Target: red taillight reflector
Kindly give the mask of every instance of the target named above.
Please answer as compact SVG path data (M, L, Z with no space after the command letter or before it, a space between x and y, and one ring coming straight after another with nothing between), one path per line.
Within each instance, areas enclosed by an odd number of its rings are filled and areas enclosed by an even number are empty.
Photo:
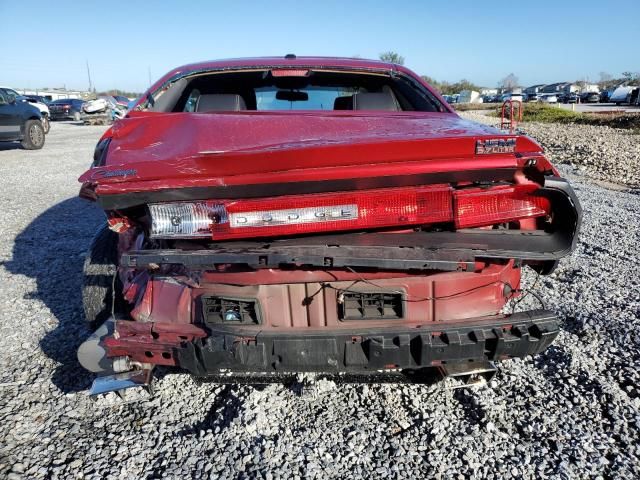
M549 199L535 194L538 187L534 185L517 185L515 186L501 186L485 190L479 189L460 190L455 192L454 199L455 222L456 228L463 228L485 226L522 219L538 217L547 215L551 209Z
M280 69L276 70L271 70L271 75L274 77L305 77L309 75L309 70L305 69Z
M152 238L209 238L223 240L300 235L317 233L391 228L397 230L423 225L454 222L456 229L488 226L549 215L551 210L549 199L537 193L538 185L512 185L454 190L448 185L438 185L353 191L253 199L165 203L149 204Z
M231 201L224 203L228 221L211 225L211 229L214 239L224 239L294 235L332 231L341 231L390 227L398 227L453 221L451 195L451 188L447 186L429 186L431 187L400 188L325 194L315 194L303 196Z

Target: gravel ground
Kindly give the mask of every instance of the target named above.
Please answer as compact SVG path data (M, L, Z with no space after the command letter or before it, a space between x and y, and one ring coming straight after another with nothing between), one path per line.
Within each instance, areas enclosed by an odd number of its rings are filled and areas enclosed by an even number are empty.
M602 188L583 175L573 175L571 167L560 167L573 181L584 206L585 221L579 248L551 277L541 277L535 287L538 297L563 318L563 329L553 347L534 359L506 361L490 385L476 390L449 390L443 382L430 385L339 385L321 381L311 393L301 395L296 385L236 386L196 383L190 376L160 371L154 398L145 403L110 406L90 401L85 392L92 380L75 361L75 349L89 333L83 326L79 283L83 254L101 217L96 207L77 199L77 176L88 166L94 144L104 128L55 123L42 152L0 148L0 461L0 478L302 478L612 478L640 478L640 333L640 274L636 264L640 242L640 208L638 195ZM614 152L618 136L604 129L597 135ZM537 301L531 294L517 308L535 308ZM563 138L568 127L562 126L550 138ZM533 284L533 274L526 274L526 283ZM582 151L583 145L576 142L574 151Z
M569 165L593 179L600 180L630 187L640 191L640 134L627 129L616 129L608 127L570 124L562 125L536 122L519 124L519 128L542 144L550 159L556 164L564 164ZM500 122L499 118L487 116L484 112L467 111L459 113L465 118L497 126Z

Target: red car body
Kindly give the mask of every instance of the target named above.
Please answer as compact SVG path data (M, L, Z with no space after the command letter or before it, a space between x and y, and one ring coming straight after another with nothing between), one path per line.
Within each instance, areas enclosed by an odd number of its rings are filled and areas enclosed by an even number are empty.
M581 209L571 188L544 156L541 147L532 139L463 120L421 78L402 66L365 59L291 58L238 59L189 65L172 71L153 85L126 117L109 129L98 144L93 167L81 176L81 196L98 202L105 210L111 230L116 233L118 292L125 308L94 339L109 359L125 359L126 368L148 370L155 365L176 365L199 375L306 372L363 373L415 371L436 366L519 357L544 350L558 333L558 318L548 310L503 314L504 303L520 294L520 269L525 264L544 274L575 247ZM271 103L309 101L317 89L335 96L332 110L258 110L264 88ZM207 101L216 103L214 112L196 110Z

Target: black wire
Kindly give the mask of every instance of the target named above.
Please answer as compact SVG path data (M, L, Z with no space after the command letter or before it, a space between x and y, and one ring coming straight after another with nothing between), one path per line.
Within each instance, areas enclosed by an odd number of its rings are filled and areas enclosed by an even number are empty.
M538 301L543 309L546 309L546 305L545 303L537 293L532 291L529 291Z
M323 290L327 288L334 290L341 293L348 293L361 294L362 292L351 290L353 286L360 282L370 285L381 290L385 290L385 287L363 278L358 272L347 266L348 270L361 277L354 281L346 288L338 288L326 283L320 283L320 288L314 293L303 300L304 304L309 305L313 298ZM404 302L412 303L453 298L471 293L474 291L497 284L501 284L513 288L509 283L497 280L492 282L474 287L463 291L448 295L428 297L413 299L403 298ZM515 313L515 309L520 302L529 294L533 295L541 305L544 310L546 307L545 302L541 299L539 295L533 291L539 279L540 275L537 271L537 275L530 289L525 290L513 289L513 293L525 293L513 304L512 313ZM390 291L406 297L406 292L398 290Z
M436 300L452 298L470 293L483 288L494 285L498 283L504 286L509 285L509 284L500 280L497 280L492 282L474 287L463 291L448 295L429 297L425 297L413 300L410 300L405 298L404 301L409 302L420 302L432 300ZM383 290L386 288L375 283L360 276L360 281L368 284ZM361 275L351 268L346 268L356 275ZM394 291L391 293L396 293L405 295L405 292L401 291ZM337 289L331 286L328 287L338 290L343 290L341 289ZM350 291L350 293L362 293L360 292L356 292Z
M513 303L512 309L512 313L515 313L515 310L520 303L530 294L534 295L541 304L543 309L545 308L545 304L533 291L537 285L540 278L539 272L535 272L536 276L534 281L530 288L526 290L521 290L523 293L523 295Z
M489 283L473 287L463 291L452 294L440 296L427 297L412 299L406 298L407 296L406 292L398 290L391 291L390 293L396 293L404 296L403 301L410 303L417 303L426 301L448 299L468 294L480 289L497 284L501 284L505 286L509 284L500 280L497 280ZM343 293L350 293L361 294L362 292L351 290L353 286L360 282L367 284L382 290L386 290L384 287L364 278L357 272L351 268L347 267L348 270L355 274L360 276L360 278L354 281L346 288L338 288L326 283L321 283L320 289L311 295L306 297L303 301L306 306L313 300L313 298L323 290L327 288Z

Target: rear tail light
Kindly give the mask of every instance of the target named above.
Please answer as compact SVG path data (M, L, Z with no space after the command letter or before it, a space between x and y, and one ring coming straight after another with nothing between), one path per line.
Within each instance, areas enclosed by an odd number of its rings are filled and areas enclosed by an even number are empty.
M200 237L211 236L215 239L227 239L294 235L335 231L342 231L448 222L452 220L451 188L447 186L432 186L426 187L389 189L260 199L217 202L210 201L190 203L149 204L152 221L151 236L158 238Z
M151 237L162 238L211 238L211 224L226 221L224 207L220 205L210 205L204 202L191 203L186 202L178 203L150 204L149 209L152 221L151 230Z
M545 197L535 195L535 191L539 188L535 185L517 185L515 186L501 186L488 189L477 189L461 190L456 192L454 201L455 221L456 228L463 228L485 226L529 218L533 218L547 215L550 210L550 201Z
M454 223L457 228L463 228L490 225L546 215L550 209L548 199L534 195L535 185L500 186L489 189L471 189L454 191L449 185L412 187L267 198L247 200L189 202L149 204L151 220L151 238L210 238L217 240L298 235L328 232L361 230L394 227L400 228L441 223Z

